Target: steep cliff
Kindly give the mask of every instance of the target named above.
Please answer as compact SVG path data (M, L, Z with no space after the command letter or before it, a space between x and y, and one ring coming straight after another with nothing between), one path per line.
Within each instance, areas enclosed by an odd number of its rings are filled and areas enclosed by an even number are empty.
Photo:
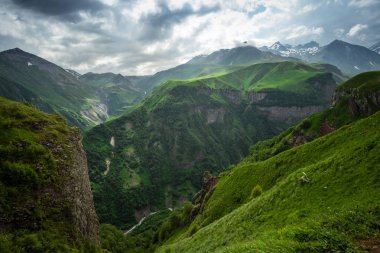
M82 245L99 245L97 216L94 207L88 174L86 156L81 143L81 137L78 130L68 127L60 116L44 114L29 106L10 101L0 98L0 189L0 242L7 250L16 249L22 251L33 252L37 250L44 251L60 251L67 248L85 247Z

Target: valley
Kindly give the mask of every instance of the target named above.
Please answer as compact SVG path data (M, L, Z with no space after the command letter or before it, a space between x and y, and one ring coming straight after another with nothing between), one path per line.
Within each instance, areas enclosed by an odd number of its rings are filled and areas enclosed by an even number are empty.
M248 45L214 51L209 54L196 56L177 66L149 75L133 76L109 72L80 74L17 48L0 52L0 252L376 252L380 225L380 204L379 193L380 56L375 45L369 48L335 39L323 47L314 41L294 46L277 42L271 46L256 47Z

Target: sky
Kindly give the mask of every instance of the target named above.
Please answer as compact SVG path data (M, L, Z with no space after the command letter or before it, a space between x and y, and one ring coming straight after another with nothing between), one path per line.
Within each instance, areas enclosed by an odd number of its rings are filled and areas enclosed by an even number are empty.
M200 54L208 54L216 50L244 45L261 46L269 46L277 41L296 45L314 40L325 46L336 38L350 43L368 46L380 41L380 0L219 0L64 0L0 0L0 51L17 47L25 51L38 55L63 67L75 70L82 74L90 71L99 73L108 72L120 73L124 75L147 75L179 65Z

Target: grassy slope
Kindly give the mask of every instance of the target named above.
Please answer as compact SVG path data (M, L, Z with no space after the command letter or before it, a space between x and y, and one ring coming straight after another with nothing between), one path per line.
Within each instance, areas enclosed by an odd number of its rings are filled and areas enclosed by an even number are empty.
M67 204L60 202L60 197L54 198L54 194L57 194L57 187L65 180L59 172L63 166L70 167L70 162L67 158L70 154L70 136L76 130L69 128L61 117L57 115L48 115L38 111L33 107L10 101L0 97L0 154L1 158L0 165L0 252L66 252L78 250L95 250L95 246L85 243L81 238L77 230L71 223L65 209Z
M204 217L198 216L191 226L205 226L192 236L186 232L170 245L161 249L162 252L237 252L249 251L272 252L304 252L349 251L356 248L355 243L357 239L369 237L380 232L380 196L376 193L380 191L379 181L380 177L379 157L380 149L380 113L344 127L333 133L301 146L287 151L262 162L243 162L235 167L232 171L221 176L220 181L206 206ZM262 186L263 194L255 199L250 198L251 191L258 184ZM306 173L310 183L303 183L301 179Z
M149 206L153 209L163 208L165 200L169 205L176 205L182 197L189 198L200 186L200 180L204 170L219 171L232 163L237 162L247 154L248 148L252 143L272 136L286 128L288 123L271 120L264 114L257 110L256 105L304 106L311 104L310 100L303 100L302 97L314 98L314 104L327 106L328 100L323 90L324 85L331 88L335 86L332 74L326 73L319 80L320 86L314 88L314 82L308 82L309 77L303 69L309 67L312 78L320 78L322 73L319 69L302 64L288 62L262 66L269 66L262 73L259 65L255 65L238 74L229 74L212 78L205 78L187 81L169 81L158 87L144 101L125 116L94 128L86 134L84 142L88 157L90 172L98 214L103 222L109 222L122 227L135 223L133 210ZM281 84L279 76L275 88L260 90L268 93L267 98L253 105L248 98L249 86L245 88L231 83L230 78L245 75L252 87L257 83L252 81L253 71L258 74L264 73L266 78L275 75L287 75L281 68L300 68L304 78L298 85L312 92L309 96L288 90L288 82ZM207 123L210 114L216 116L216 121ZM111 162L108 174L104 175L107 170L106 163L107 158ZM115 148L110 143L113 136L115 141Z

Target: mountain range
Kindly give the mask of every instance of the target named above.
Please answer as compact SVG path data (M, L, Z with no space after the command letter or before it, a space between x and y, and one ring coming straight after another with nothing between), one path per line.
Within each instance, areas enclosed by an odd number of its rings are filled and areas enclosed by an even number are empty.
M286 57L294 57L310 62L325 62L337 66L340 70L349 75L352 75L360 73L364 71L378 70L380 66L380 55L378 54L378 45L376 44L369 49L365 47L351 44L340 40L334 40L333 42L321 47L317 42L313 41L295 46L287 45L289 44L284 45L279 42L276 42L272 45L268 47L266 46L259 49L270 52Z

